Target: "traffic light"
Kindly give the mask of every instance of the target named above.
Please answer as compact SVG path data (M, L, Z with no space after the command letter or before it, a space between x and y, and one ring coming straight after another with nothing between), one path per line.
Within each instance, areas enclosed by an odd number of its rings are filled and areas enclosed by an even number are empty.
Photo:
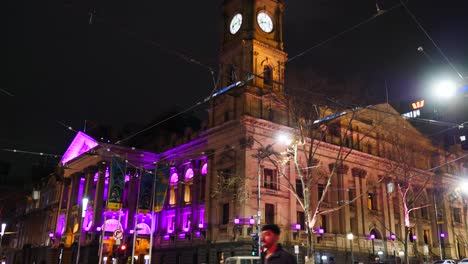
M127 245L125 244L121 244L118 248L117 252L117 256L120 258L125 257L126 255Z
M254 256L258 256L259 254L259 241L258 234L253 234L251 235L252 239L252 244L251 255Z

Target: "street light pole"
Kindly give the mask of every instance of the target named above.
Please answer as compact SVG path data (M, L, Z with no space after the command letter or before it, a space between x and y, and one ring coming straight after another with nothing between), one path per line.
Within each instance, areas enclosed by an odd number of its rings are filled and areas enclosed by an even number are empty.
M80 244L82 230L84 217L85 217L88 203L89 199L85 197L85 198L82 199L82 210L81 219L78 232L79 232L77 247L78 246L76 261L76 264L79 264L80 252L81 245Z
M353 239L354 237L352 233L348 233L350 234L347 234L347 238L350 242L351 259L351 263L353 264L354 262L353 247Z
M375 257L375 248L374 244L375 234L373 233L371 233L370 238L372 242L372 256Z
M0 250L2 247L2 242L6 227L6 223L2 223L1 227L0 238Z
M439 223L438 214L437 203L435 195L435 191L434 190L433 197L434 205L436 226L437 226L438 242L439 252L440 256L440 260L443 260L443 254L441 244L440 232L441 234Z
M258 240L257 238L258 246L258 256L261 256L261 238L260 234L261 214L261 185L260 187L261 181L261 158L260 151L259 149L258 158L258 164L257 183L257 221L256 225L257 229L257 234Z

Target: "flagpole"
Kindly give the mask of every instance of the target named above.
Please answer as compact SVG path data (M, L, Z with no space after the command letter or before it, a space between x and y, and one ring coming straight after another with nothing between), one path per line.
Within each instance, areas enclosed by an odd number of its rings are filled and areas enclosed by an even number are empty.
M101 264L102 262L103 246L106 224L106 212L108 203L108 199L106 199L106 204L104 210L104 223L102 227L102 230L100 238L99 253L99 262L97 263ZM99 173L99 178L102 174L104 178L103 183L103 192L105 189L105 168L103 174ZM96 202L96 199L94 199L95 201L93 202ZM109 180L110 182L110 179Z
M131 264L134 264L135 254L135 247L137 232L136 227L138 218L138 214L139 200L140 196L141 180L143 175L141 167L140 168L140 176L141 177L137 178L138 184L138 188L136 205L134 219L134 231L133 235L132 252L132 256Z
M152 200L152 204L151 229L150 239L149 258L149 263L151 263L152 253L153 244L153 240L155 225L154 213L155 207L156 188L157 176L157 171L158 163L155 163L155 167L154 174L153 183Z
M104 212L104 223L102 229L100 240L99 253L99 262L97 263L101 264L102 262L103 245L104 233L105 233L106 223L106 215Z

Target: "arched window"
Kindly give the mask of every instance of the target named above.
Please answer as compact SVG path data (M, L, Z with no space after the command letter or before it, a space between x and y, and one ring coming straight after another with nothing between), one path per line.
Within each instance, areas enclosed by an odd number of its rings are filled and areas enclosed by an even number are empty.
M264 66L264 72L263 70L264 80L264 85L271 86L273 84L273 80L272 71L271 67L267 66Z
M173 206L176 205L177 200L176 195L177 186L178 182L178 174L175 172L174 171L171 175L170 181L169 192L169 205Z
M184 192L184 202L186 203L190 203L191 201L191 192L193 180L194 173L192 168L188 168L185 173Z

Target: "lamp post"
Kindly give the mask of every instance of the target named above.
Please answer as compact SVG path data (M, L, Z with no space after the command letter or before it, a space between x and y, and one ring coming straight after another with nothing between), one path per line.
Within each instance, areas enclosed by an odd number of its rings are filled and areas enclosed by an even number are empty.
M258 238L258 256L261 256L261 239L260 235L261 215L261 181L262 171L261 164L263 159L268 157L272 155L278 155L273 149L273 144L269 144L265 147L258 148L257 159L258 170L257 173L257 221L256 225ZM276 141L280 142L287 145L291 144L291 140L285 135L280 134L277 138ZM256 141L261 145L263 144L254 138L252 138Z
M80 251L81 246L80 244L82 229L83 221L86 214L87 206L89 201L88 198L84 197L82 200L82 210L81 219L78 232L79 230L78 242L77 246L78 246L77 252L76 263L77 264L79 263Z
M1 227L0 238L0 250L2 247L2 242L6 227L6 223L2 223Z
M392 240L391 244L392 242L392 247L394 258L394 260L395 264L397 263L396 256L396 247L395 243L396 235L392 233L390 236L391 242Z
M440 236L442 248L442 254L441 256L443 260L445 258L444 254L445 256L445 247L444 243L445 233L441 232L443 233L440 233Z
M353 241L354 235L352 233L348 233L347 235L347 239L350 241L350 245L351 259L351 263L354 263L353 247Z
M373 233L371 233L369 239L370 237L370 239L372 243L372 255L374 258L375 254L375 245L374 247L375 234Z

